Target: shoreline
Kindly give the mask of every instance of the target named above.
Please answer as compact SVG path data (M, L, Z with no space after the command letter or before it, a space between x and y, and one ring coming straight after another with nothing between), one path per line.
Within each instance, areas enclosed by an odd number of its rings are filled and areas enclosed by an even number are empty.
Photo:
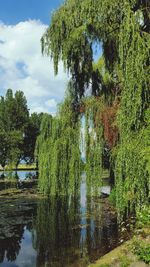
M0 172L6 172L17 171L15 172L20 171L38 171L38 169L32 168L20 168L14 169L16 168L13 168L9 169L5 169L4 171L1 169L0 168Z
M13 167L7 167L7 166L3 169L0 165L0 172L15 171L31 171L29 170L34 171L38 171L38 169L34 164L28 165L23 164L19 164L17 168Z

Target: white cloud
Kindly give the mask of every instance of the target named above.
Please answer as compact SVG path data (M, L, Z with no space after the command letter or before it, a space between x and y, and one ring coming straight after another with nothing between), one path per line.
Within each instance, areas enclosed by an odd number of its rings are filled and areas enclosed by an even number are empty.
M50 99L45 102L45 103L48 107L52 108L56 108L57 104L56 100L54 99Z
M39 21L30 20L30 21L21 22L16 25L6 25L0 22L0 95L4 95L7 89L11 87L14 91L19 90L23 90L27 98L30 110L38 112L55 112L57 103L61 101L63 98L67 82L67 77L63 70L63 66L60 62L59 69L59 75L55 77L53 69L53 64L48 58L41 55L41 50L40 39L47 27Z

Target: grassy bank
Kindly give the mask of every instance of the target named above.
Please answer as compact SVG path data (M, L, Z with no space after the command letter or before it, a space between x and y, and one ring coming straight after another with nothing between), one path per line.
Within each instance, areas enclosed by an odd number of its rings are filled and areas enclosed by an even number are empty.
M37 170L36 164L34 163L32 164L20 164L16 167L18 168L16 170L15 166L7 166L6 164L4 171L11 171L18 170L16 171L21 170ZM0 171L3 171L3 169L1 165L0 166Z

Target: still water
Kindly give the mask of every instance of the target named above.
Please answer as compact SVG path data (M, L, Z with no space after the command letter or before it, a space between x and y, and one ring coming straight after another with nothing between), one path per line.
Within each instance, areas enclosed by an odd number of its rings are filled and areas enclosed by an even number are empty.
M56 198L52 197L48 200L44 199L38 200L33 199L15 200L8 199L7 200L1 200L0 205L0 267L42 267L46 266L51 267L76 267L87 266L87 265L106 253L119 244L119 234L116 217L115 213L111 210L107 199L94 198L87 196L87 190L85 181L83 181L81 185L80 195L75 197L70 196L66 197Z
M37 171L32 170L26 171L27 170L23 171L25 170L21 170L17 171L6 171L4 172L0 171L0 179L8 178L12 179L10 178L15 178L21 181L27 180L28 179L32 179L37 177Z

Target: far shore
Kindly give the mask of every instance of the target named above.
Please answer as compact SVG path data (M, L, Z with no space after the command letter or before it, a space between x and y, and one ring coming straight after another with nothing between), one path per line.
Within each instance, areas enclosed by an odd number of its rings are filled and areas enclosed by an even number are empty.
M34 170L38 170L38 168L37 168L35 163L31 164L19 164L16 169L14 166L8 166L6 165L4 169L3 169L1 165L0 166L0 171L19 171Z

